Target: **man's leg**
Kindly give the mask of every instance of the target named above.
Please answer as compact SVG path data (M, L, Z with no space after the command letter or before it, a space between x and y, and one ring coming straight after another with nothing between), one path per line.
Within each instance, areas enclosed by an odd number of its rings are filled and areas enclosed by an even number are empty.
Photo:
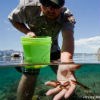
M32 98L34 91L36 83L37 76L29 75L27 75L23 74L19 83L18 89L17 92L17 100L32 100Z
M23 73L25 74L23 74L19 83L19 85L17 91L17 100L32 100L32 97L34 93L36 82L39 72L39 70L33 70L30 72L31 71L25 72Z

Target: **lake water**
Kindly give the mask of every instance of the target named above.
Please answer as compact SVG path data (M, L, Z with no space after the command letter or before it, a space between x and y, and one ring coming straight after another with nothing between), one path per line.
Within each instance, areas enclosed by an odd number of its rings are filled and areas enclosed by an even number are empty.
M81 88L82 87L77 86L77 87L74 94L69 100L100 100L100 61L98 60L98 56L95 54L75 54L74 56L74 60L77 64L78 63L82 64L81 68L79 70L75 71L75 75L76 75L78 81L87 86L91 89L92 93L88 93ZM15 68L11 66L4 66L2 65L9 64L7 65L12 64L22 63L21 60L22 59L13 59L8 57L8 58L3 57L1 58L0 59L0 100L16 100L16 92L18 84L20 80L20 78L22 74L18 72L17 72ZM42 68L38 77L37 83L35 91L35 95L39 95L40 98L41 96L41 100L53 100L49 98L51 97L45 97L44 95L47 88L43 83L49 80L56 80L56 76L53 72L49 66L48 67ZM36 100L35 98L34 100Z

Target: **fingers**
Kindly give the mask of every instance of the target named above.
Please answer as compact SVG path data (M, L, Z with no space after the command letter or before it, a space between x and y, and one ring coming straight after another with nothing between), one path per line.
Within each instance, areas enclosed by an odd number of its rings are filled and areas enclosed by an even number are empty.
M60 89L59 86L58 87L51 89L46 92L46 95L50 95L55 94L61 91L61 87Z
M45 85L55 87L57 88L51 89L45 94L48 95L49 95L57 93L62 90L61 89L60 87L59 89L60 82L56 81L49 81L45 83Z
M75 90L76 84L72 84L74 83L71 81L62 82L56 81L49 81L45 83L45 85L54 87L55 88L48 90L50 91L47 91L46 95L50 95L55 94L54 99L52 100L59 100L64 97L65 98L67 99L73 92ZM73 81L75 80L74 78Z
M60 100L63 96L64 98L65 92L66 94L66 89L63 89L63 90L59 92L56 96L54 96L53 100Z
M55 87L58 85L60 85L60 82L56 81L49 81L44 83L46 84L44 85Z
M64 96L66 99L73 93L76 87L76 85L71 83L71 85L68 91L67 90Z

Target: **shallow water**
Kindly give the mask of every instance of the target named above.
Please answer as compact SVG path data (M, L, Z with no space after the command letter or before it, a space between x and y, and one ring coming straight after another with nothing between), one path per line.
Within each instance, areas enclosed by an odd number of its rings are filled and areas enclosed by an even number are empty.
M81 68L75 72L75 74L77 78L78 81L87 86L91 89L91 93L90 93L86 91L82 88L79 86L77 86L77 87L74 94L68 99L71 100L98 100L96 99L100 100L100 64L98 63L97 63L96 59L92 58L91 59L96 62L93 64L92 62L88 64L82 64ZM3 67L2 65L4 65L5 61L8 65L8 63L12 63L16 64L20 62L21 64L21 59L14 60L14 59L12 60L9 58L5 60L4 59L0 59L0 100L17 100L15 99L16 97L16 93L19 81L22 74L16 71L17 70L13 67L7 66ZM52 100L51 97L47 97L44 95L48 88L48 87L44 85L44 81L45 82L49 80L56 80L56 76L53 72L49 66L48 67L42 68L40 71L37 82L35 91L35 95L40 95L38 96L42 99L39 100ZM80 58L81 60L80 59L79 61L84 62L85 62L84 60L82 61L82 60L84 58ZM91 56L86 57L88 58ZM77 62L79 60L76 60ZM34 100L36 100L35 98ZM89 62L89 59L88 60Z
M75 73L78 81L87 86L90 88L93 94L92 95L85 92L84 89L83 89L78 86L77 87L76 91L75 92L76 98L77 98L81 97L80 98L84 97L87 98L86 96L91 96L89 95L93 96L91 95L99 96L100 94L100 65L98 64L99 65L91 64L93 65L87 64L89 65L82 65L82 66L79 70L78 69ZM17 72L14 68L10 68L11 67L7 68L1 68L0 71L0 100L15 100L16 96L16 92L19 80L20 80L21 74L22 73ZM39 96L43 97L48 87L45 86L44 83L45 82L49 80L54 80L56 79L56 75L54 74L50 68L51 67L47 67L42 69L41 69L40 73L38 77L37 84L35 91L35 95L41 95Z

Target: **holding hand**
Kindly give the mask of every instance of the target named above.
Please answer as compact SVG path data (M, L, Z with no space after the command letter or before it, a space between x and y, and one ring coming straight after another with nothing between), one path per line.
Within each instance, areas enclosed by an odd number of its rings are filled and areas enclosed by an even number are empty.
M74 91L76 86L73 81L76 81L74 74L75 73L71 70L74 70L80 67L78 66L80 65L71 64L67 64L69 65L60 65L58 69L57 76L57 81L49 81L45 83L45 85L54 87L54 88L47 91L46 95L51 95L55 94L54 98L52 99L55 100L59 100L64 97L65 98L67 99Z
M30 31L31 32L28 32L26 36L32 37L36 37L35 33Z

